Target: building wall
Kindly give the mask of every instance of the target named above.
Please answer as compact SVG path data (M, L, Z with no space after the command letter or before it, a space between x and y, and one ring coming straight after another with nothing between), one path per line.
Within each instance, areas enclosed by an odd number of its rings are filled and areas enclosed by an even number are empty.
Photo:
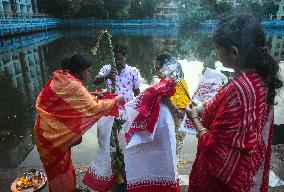
M178 7L176 1L170 1L166 3L163 2L159 4L157 8L157 12L156 16L159 17L177 17L178 15Z
M234 6L232 7L238 6L241 2L241 0L218 0L220 1L224 1L232 4Z
M277 13L277 20L284 20L284 0L280 0L282 1L279 3L279 9Z
M37 4L36 0L13 0L15 4L15 9L17 14L31 14L35 13L37 9L32 5L37 5ZM6 14L13 13L13 6L10 1L11 0L0 0L0 14Z
M6 75L11 81L13 87L20 90L25 97L31 99L35 99L35 94L39 93L40 90L44 82L43 82L41 65L39 57L40 53L38 46L31 46L24 49L20 52L8 52L4 53L0 59L0 72Z
M284 57L284 37L281 35L275 35L272 37L271 48L271 53L273 56L279 60Z

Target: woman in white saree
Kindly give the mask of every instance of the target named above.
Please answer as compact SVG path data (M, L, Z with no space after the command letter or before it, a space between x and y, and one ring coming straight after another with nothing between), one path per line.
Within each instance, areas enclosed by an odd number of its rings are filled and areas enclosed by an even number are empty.
M149 191L154 192L158 192L162 191L167 192L174 192L179 191L179 186L177 170L176 144L175 131L175 125L172 112L179 113L178 108L171 102L170 97L174 95L176 91L177 81L183 78L183 74L181 66L173 57L168 57L159 67L156 60L155 67L161 80L160 82L148 88L132 101L126 105L126 110L127 122L125 125L125 133L127 145L125 153L125 164L127 184L127 191L130 192L144 192Z

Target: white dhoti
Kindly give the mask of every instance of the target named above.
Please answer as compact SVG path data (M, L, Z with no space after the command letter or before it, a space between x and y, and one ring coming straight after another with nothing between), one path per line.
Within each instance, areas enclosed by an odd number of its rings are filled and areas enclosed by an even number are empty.
M110 148L110 140L112 128L114 120L114 116L105 116L107 117L103 117L97 122L98 139L98 143L99 145L97 151L93 152L95 153L95 157L91 163L90 166L85 175L82 182L89 187L94 190L104 192L102 191L107 191L111 189L114 183L115 177L112 173L111 163Z

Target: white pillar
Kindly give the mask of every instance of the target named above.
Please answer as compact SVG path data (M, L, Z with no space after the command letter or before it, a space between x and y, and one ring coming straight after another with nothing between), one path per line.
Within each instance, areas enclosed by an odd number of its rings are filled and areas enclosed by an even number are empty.
M2 6L5 13L11 13L12 11L10 2L5 1L1 1Z
M14 63L11 55L10 60L11 61L8 61L6 65L8 74L10 77L12 81L12 86L16 88L17 88L17 82L15 76L15 72Z
M4 13L4 9L3 5L2 0L0 0L0 13Z
M32 6L31 5L27 5L27 13L32 14L33 13L32 8Z
M38 13L38 9L37 0L32 0L33 4L32 2L32 7L33 13L37 13L36 14Z
M16 13L21 13L20 4L18 3L16 3Z
M282 20L282 16L284 16L284 9L283 11L284 7L284 1L282 0L280 4L279 2L279 9L277 13L277 20Z
M4 66L3 61L4 60L0 59L1 72L5 71L4 70Z

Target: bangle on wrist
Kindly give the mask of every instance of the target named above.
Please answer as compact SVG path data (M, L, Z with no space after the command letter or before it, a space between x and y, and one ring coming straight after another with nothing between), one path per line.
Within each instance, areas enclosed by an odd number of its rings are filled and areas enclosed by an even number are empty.
M203 128L196 132L199 133L203 131L208 131L208 129L204 127L205 128Z
M194 119L198 119L200 122L200 118L197 116L193 117L191 119L192 123Z
M199 139L201 137L199 136L201 132L206 131L208 131L208 129L204 127L205 128L203 128L198 131L197 130L196 137Z

